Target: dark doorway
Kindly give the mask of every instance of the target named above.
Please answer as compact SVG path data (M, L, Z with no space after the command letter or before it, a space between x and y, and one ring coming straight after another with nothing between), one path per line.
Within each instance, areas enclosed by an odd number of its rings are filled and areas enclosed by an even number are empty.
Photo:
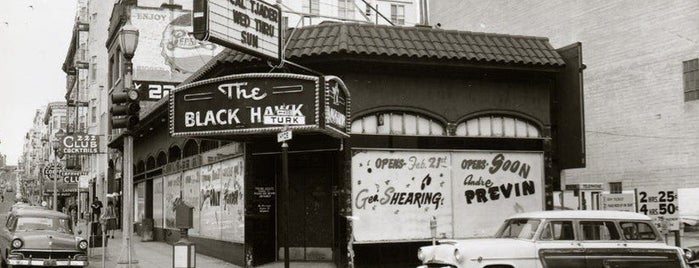
M334 179L334 168L336 154L332 152L315 152L311 153L289 153L289 188L290 193L289 214L289 236L290 260L311 261L332 261L333 229L333 209L332 186ZM278 237L278 255L280 260L284 260L283 245ZM281 228L279 221L277 227L280 234ZM279 179L277 185L282 185ZM276 218L280 220L280 214Z

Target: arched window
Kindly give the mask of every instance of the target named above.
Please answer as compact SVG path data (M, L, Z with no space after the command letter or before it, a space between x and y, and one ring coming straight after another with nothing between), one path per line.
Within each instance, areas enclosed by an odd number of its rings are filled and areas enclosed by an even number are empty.
M140 162L139 160L136 166L136 172L134 173L139 174L145 172L145 163L142 159Z
M149 156L146 161L146 170L150 171L156 167L156 162L154 157L153 156Z
M219 142L214 140L201 140L200 143L201 152L205 152L219 147Z
M492 115L483 115L465 120L456 126L456 136L477 137L501 137L524 138L541 138L541 132L538 126L528 120L507 115L494 114Z
M392 135L405 135L428 136L442 136L447 135L444 125L441 121L432 118L428 116L412 112L399 112L381 112L370 114L354 120L351 127L351 133L356 134L369 134Z
M199 147L196 141L192 139L190 139L186 141L184 147L183 157L187 157L195 155L199 153Z
M160 151L158 154L156 161L157 167L160 167L165 165L166 163L167 165L167 156L165 152L164 151Z
M168 151L168 160L169 162L173 162L178 160L181 159L181 150L179 146L175 145L174 145L170 147Z

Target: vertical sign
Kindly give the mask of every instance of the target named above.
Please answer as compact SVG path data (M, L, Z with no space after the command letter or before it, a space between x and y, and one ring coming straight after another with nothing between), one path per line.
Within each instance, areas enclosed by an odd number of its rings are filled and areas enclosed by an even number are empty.
M676 190L672 190L659 188L637 188L636 191L637 204L638 212L651 217L656 226L661 232L674 231L678 231L680 227L680 221Z

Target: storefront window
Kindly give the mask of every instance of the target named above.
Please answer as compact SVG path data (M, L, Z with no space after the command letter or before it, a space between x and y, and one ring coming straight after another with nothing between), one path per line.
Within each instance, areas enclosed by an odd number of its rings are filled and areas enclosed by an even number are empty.
M154 226L162 228L163 226L163 178L161 177L153 180L153 212Z
M200 209L201 211L200 196L201 192L200 191L201 187L200 182L199 169L194 169L183 172L182 179L183 184L182 187L182 193L185 204L193 207L193 228L189 230L190 235L198 236L200 233Z
M541 135L539 128L535 125L526 120L506 115L487 115L469 119L457 125L456 130L456 136L479 137L504 137L527 138L539 138Z
M356 134L401 135L432 136L441 136L446 135L445 128L441 122L424 115L410 112L382 112L371 114L357 119L352 122L351 133Z
M134 218L135 222L142 222L145 217L145 182L141 182L136 185L134 193L135 203L134 214Z
M165 228L169 228L176 229L175 222L175 205L179 200L181 196L181 183L180 172L175 174L165 176L163 181L164 191L163 195L164 197L164 203L163 201L164 209L163 213L165 224Z

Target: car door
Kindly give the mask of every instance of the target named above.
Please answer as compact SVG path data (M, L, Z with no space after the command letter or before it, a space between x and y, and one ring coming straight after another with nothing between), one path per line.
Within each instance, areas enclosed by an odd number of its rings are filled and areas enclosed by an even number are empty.
M620 228L622 240L622 245L625 250L625 255L621 256L611 256L604 260L603 265L610 268L660 268L683 267L683 260L675 248L665 245L659 234L650 222L636 221L619 221L618 225Z
M536 242L538 254L543 268L586 268L586 261L583 248L577 238L574 221L570 220L548 220L545 224Z

